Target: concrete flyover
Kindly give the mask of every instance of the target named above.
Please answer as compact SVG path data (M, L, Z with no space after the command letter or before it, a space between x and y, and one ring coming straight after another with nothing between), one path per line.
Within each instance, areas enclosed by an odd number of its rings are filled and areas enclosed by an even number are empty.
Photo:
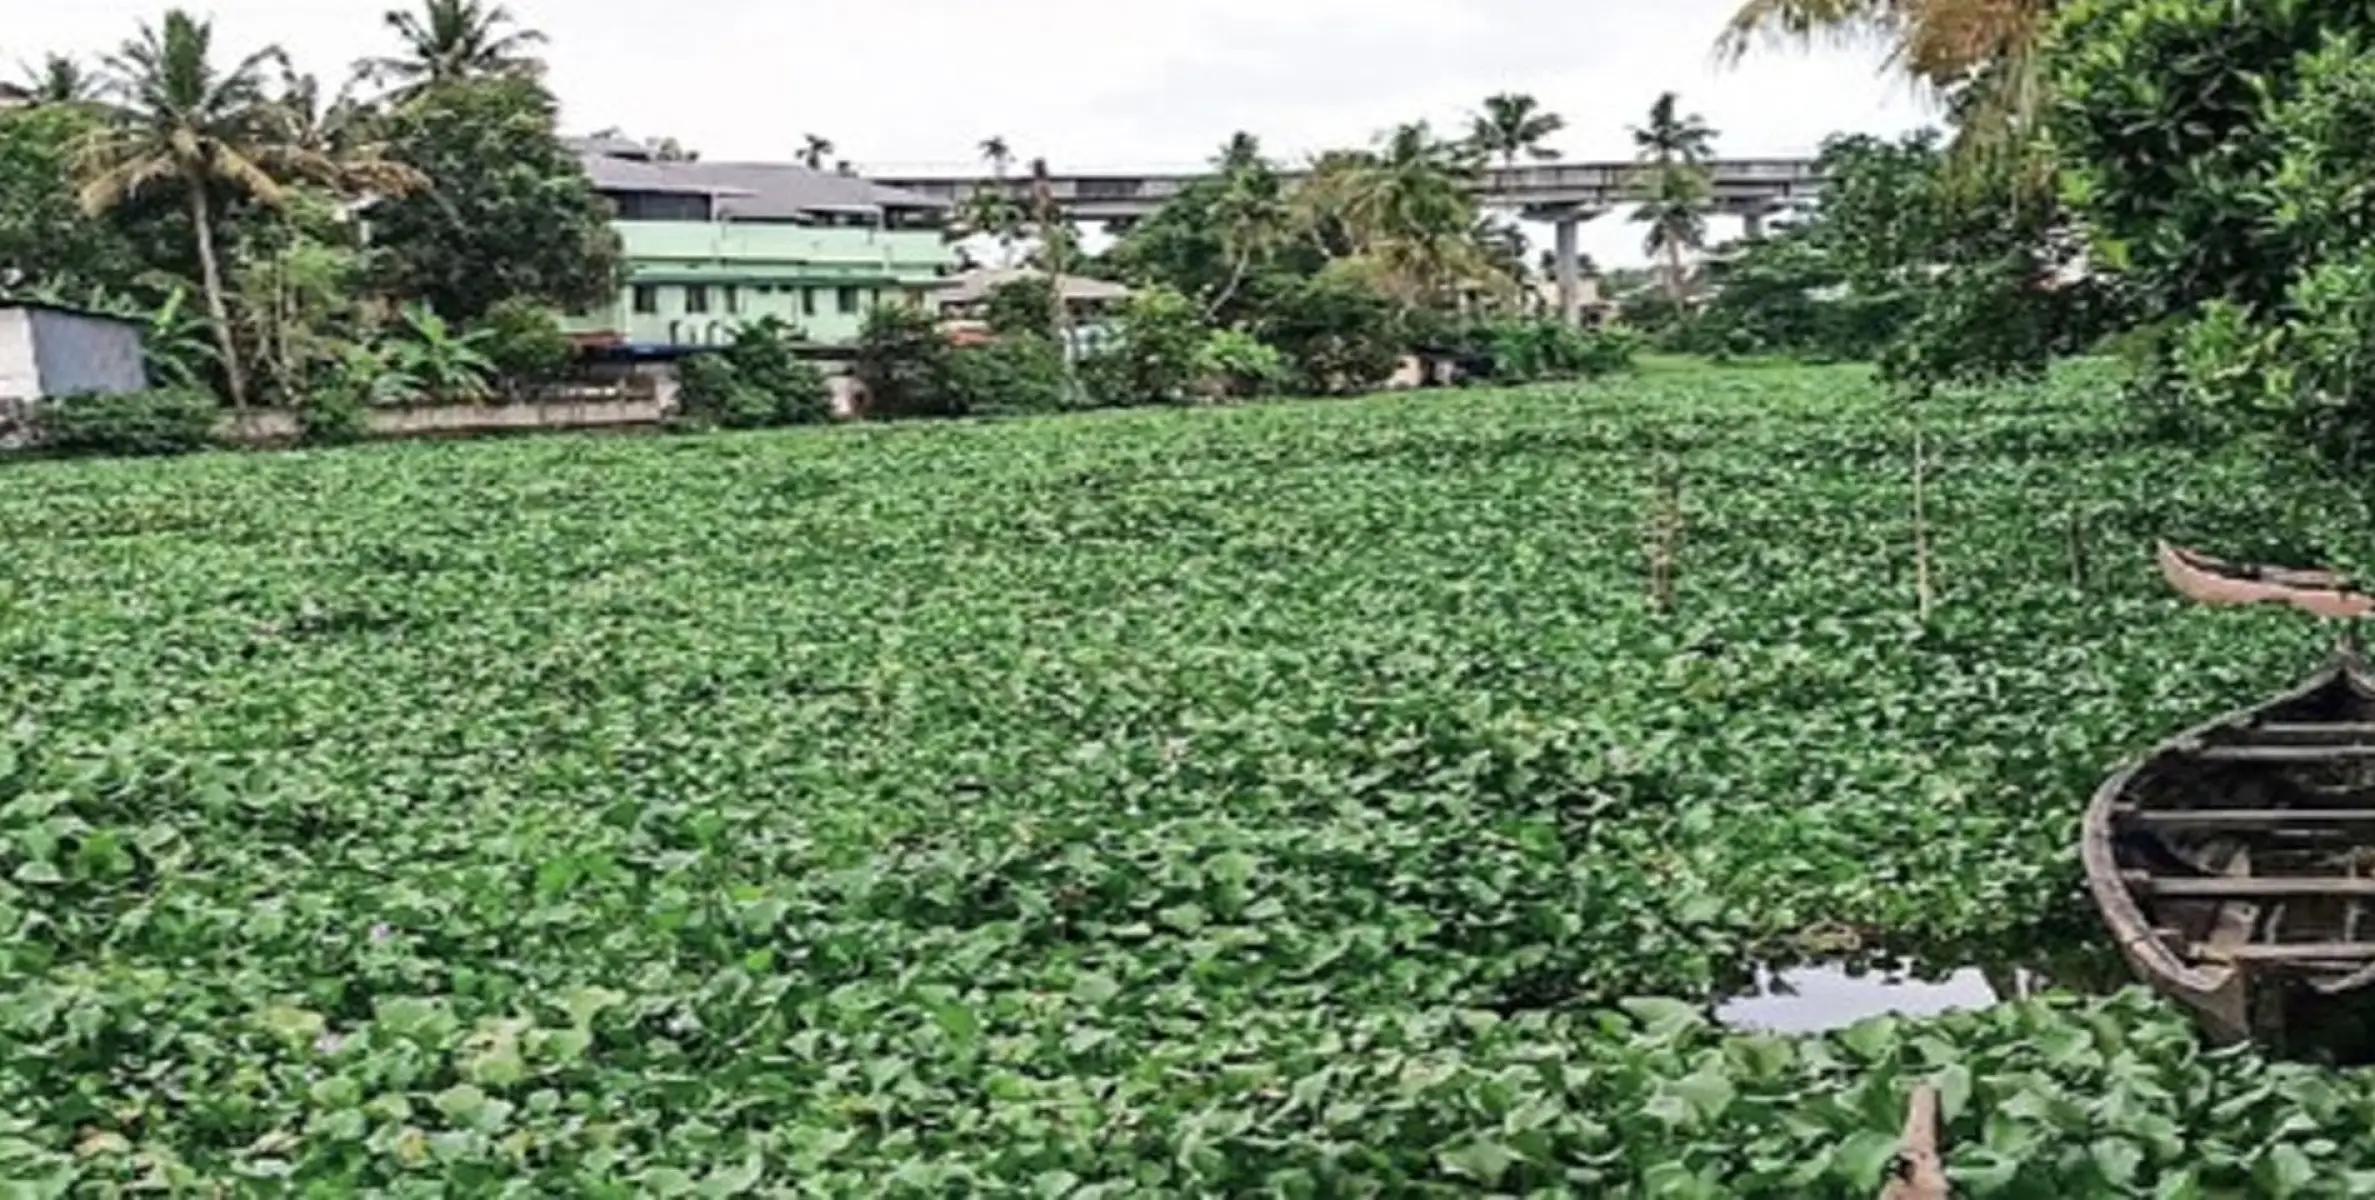
M1487 206L1516 209L1527 219L1552 223L1555 231L1555 266L1562 313L1571 323L1581 315L1577 247L1579 225L1638 197L1639 164L1628 162L1557 162L1481 169L1474 187ZM1743 217L1749 238L1760 236L1765 215L1818 193L1821 181L1814 160L1803 158L1718 159L1708 164L1714 211ZM1124 225L1152 214L1204 173L1136 173L1100 172L1050 175L1050 196L1068 219ZM878 184L954 202L979 189L1024 189L1030 182L1018 174L875 177ZM1300 169L1280 172L1290 185L1308 175Z

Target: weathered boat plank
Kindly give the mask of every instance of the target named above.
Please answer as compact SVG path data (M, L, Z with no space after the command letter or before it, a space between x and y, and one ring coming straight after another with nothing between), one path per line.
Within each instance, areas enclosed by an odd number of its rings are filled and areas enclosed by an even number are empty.
M2161 877L2145 872L2128 872L2125 878L2132 889L2162 897L2208 899L2283 898L2328 896L2341 897L2375 896L2375 878L2330 876L2240 877L2213 878Z
M2319 742L2335 740L2375 742L2375 722L2340 721L2336 722L2267 721L2249 725L2246 730L2250 735L2274 740Z
M2273 943L2255 943L2236 946L2218 946L2207 943L2197 943L2190 949L2193 953L2214 961L2249 962L2291 962L2375 960L2375 943L2360 941Z
M2375 745L2345 744L2301 745L2210 744L2188 752L2185 756L2206 762L2283 764L2292 763L2322 763L2375 758Z
M2363 826L2375 830L2375 808L2283 808L2279 809L2135 809L2118 814L2122 823L2159 829L2199 831L2232 830L2286 832L2317 832L2346 831Z

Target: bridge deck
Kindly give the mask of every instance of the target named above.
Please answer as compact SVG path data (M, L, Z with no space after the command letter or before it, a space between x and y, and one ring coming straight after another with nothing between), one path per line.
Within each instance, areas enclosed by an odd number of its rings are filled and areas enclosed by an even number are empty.
M1488 204L1519 206L1551 217L1562 209L1605 209L1635 196L1640 167L1635 163L1575 162L1488 168L1479 172L1475 188ZM1050 196L1075 219L1113 219L1148 215L1201 175L1189 173L1094 173L1050 176ZM1813 159L1721 159L1708 164L1715 206L1728 211L1757 211L1815 194L1821 182ZM888 176L874 179L879 184L953 201L982 188L1027 188L1027 177L966 176ZM1308 176L1305 170L1283 170L1280 176L1291 183Z

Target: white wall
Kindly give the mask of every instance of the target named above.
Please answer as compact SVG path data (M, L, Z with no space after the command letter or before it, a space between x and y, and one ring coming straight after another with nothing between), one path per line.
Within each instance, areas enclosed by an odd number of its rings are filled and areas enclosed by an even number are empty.
M0 401L36 399L41 397L40 380L32 339L32 325L29 310L0 307Z

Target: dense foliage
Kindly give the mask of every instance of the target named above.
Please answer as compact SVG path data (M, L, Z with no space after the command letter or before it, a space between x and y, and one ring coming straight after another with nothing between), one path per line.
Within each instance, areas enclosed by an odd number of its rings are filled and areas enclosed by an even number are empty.
M866 394L866 415L887 418L966 416L971 398L957 374L956 351L938 329L935 320L919 310L892 305L874 307L866 316L851 370Z
M2368 189L2375 186L2375 164L2364 135L2375 109L2375 17L2360 6L2294 0L2242 7L2213 0L2154 0L2137 4L2079 3L2063 15L2057 33L2057 136L2073 200L2092 228L2097 254L2136 294L2154 331L2144 391L2168 418L2222 433L2272 422L2309 438L2346 463L2362 462L2375 429L2375 381L2363 349L2375 334L2375 260L2369 257Z
M241 53L207 20L176 9L142 25L95 69L52 55L30 106L0 110L0 291L150 319L156 382L229 400L297 409L311 428L353 430L368 404L414 399L518 398L575 364L575 348L560 338L551 311L611 297L618 259L608 211L555 131L556 106L530 60L511 55L535 35L507 30L510 14L478 0L422 0L424 11L391 21L412 57L381 59L343 87L327 88L272 46ZM456 342L486 333L495 377L487 389L374 378L371 368L404 358L422 327L410 314L427 313L454 329ZM373 79L404 82L375 93ZM193 354L192 322L206 344Z
M689 358L681 366L680 414L690 423L735 428L757 428L819 423L832 418L830 385L820 370L794 353L797 331L770 315L738 327L731 342L722 350Z
M1945 1082L1958 1181L1969 1195L2100 1195L2117 1186L2338 1195L2370 1161L2364 1080L2199 1053L2170 1013L2134 997L1857 1028L1828 1039L1719 1038L1688 1014L1744 958L1798 943L2036 940L2084 919L2071 840L2082 797L2112 759L2305 666L2315 637L2286 614L2185 608L2154 579L2145 547L2160 532L2261 552L2260 530L2351 539L2322 493L2267 455L2210 458L2132 440L2094 378L1993 396L1936 417L1933 518L1943 602L1929 629L1912 624L1901 439L1883 397L1853 370L1659 375L1601 386L931 428L632 441L579 438L258 458L19 466L0 498L0 691L16 716L0 739L0 1175L43 1187L578 1194L1434 1194L1461 1191L1870 1196L1911 1077ZM1639 540L1652 444L1679 466L1687 526L1674 616L1645 604ZM2098 549L2089 585L2074 590L2061 534L2076 513Z
M391 154L428 176L433 188L373 206L372 225L391 245L377 259L383 285L394 295L425 302L450 319L469 323L503 300L520 298L564 309L588 307L615 295L620 251L607 207L554 131L556 100L533 79L501 76L431 88L393 110L388 133Z
M70 170L72 146L100 124L97 118L77 107L46 106L0 112L0 292L46 286L72 291L129 286L141 267L136 249L121 230L84 212L77 200Z
M951 357L950 384L961 397L952 408L965 414L991 416L1045 414L1085 407L1090 401L1056 343L1043 333L1017 332L984 345L960 349Z
M185 389L162 389L128 394L83 394L56 398L33 410L32 444L46 452L63 455L168 455L194 452L213 445L219 413L212 396Z

